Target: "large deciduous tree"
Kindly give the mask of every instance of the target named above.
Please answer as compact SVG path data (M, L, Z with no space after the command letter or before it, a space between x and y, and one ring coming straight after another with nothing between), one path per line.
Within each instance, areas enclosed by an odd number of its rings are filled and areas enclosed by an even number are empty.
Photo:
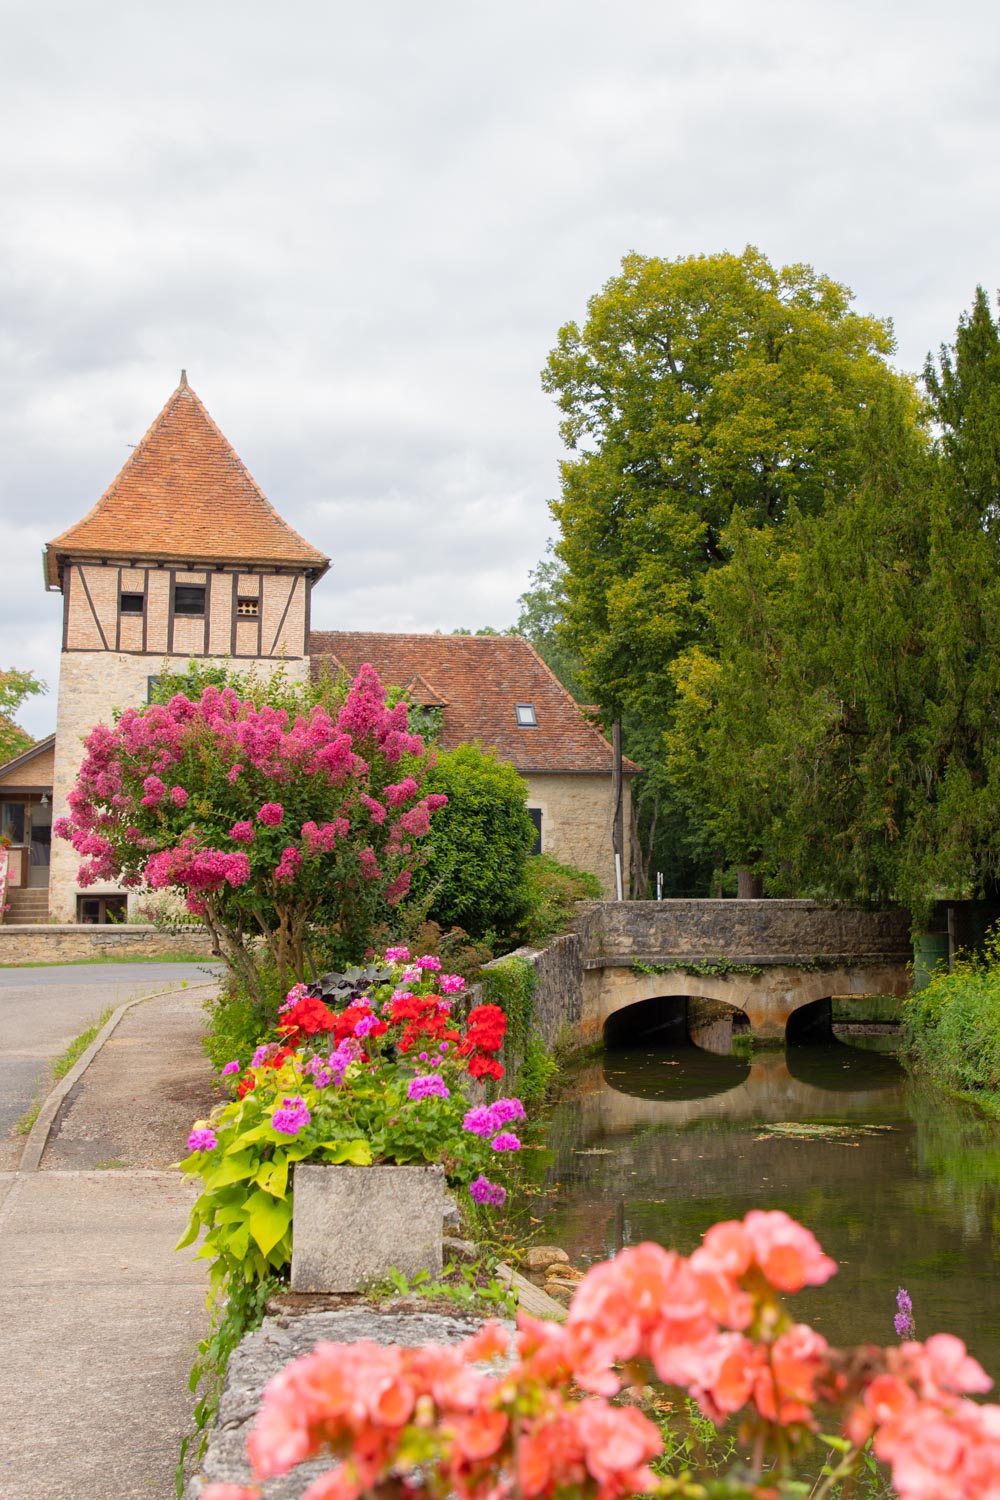
M551 507L562 532L555 550L565 566L563 643L578 652L583 686L606 720L624 719L627 747L652 773L640 790L648 824L657 817L696 852L703 873L710 840L697 820L681 832L678 809L660 773L663 734L673 723L675 657L695 641L712 654L700 601L704 579L725 561L724 533L736 511L751 530L781 527L791 514L811 516L859 482L863 466L862 418L883 395L909 385L885 364L893 345L890 323L853 312L849 289L801 264L775 269L759 251L749 247L740 255L697 256L670 261L629 254L620 271L589 303L586 323L565 325L542 377L564 413L562 434L573 455L562 465L561 496Z

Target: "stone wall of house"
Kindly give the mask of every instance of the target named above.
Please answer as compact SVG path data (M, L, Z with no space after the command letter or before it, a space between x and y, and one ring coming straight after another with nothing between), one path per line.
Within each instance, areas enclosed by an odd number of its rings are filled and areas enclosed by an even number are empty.
M138 955L151 960L183 956L211 957L210 939L202 926L175 933L165 933L151 926L33 925L0 925L0 966L42 963L72 963L95 958L134 957Z
M612 840L613 807L612 800L612 777L608 774L524 774L528 789L527 807L540 809L542 817L541 837L542 851L564 863L595 874L600 881L604 894L613 898L615 886ZM624 823L627 837L631 814L630 787L626 777L623 789Z
M57 714L55 766L53 781L53 819L67 815L67 797L77 778L83 754L83 739L97 723L113 723L113 709L146 704L148 696L148 678L166 670L185 671L189 657L169 658L99 650L62 653ZM53 922L72 922L76 921L79 857L67 841L53 837L50 868L49 915ZM262 671L284 666L290 681L308 681L309 670L308 658L288 662L260 661L252 664ZM119 887L108 883L90 888L88 894L97 895L119 891ZM216 665L233 665L224 657L213 659ZM214 664L210 657L205 664Z
M18 788L26 786L45 788L52 785L54 770L54 749L50 747L23 766L0 776L0 791L9 786Z

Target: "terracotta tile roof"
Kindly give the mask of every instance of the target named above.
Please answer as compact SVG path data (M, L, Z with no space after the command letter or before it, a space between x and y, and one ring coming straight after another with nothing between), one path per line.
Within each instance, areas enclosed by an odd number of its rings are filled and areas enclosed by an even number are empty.
M598 730L583 717L577 705L526 640L517 636L466 636L399 634L370 632L312 632L309 645L314 676L326 665L341 666L353 677L364 663L372 663L386 684L413 686L412 700L424 704L437 701L443 705L443 748L478 739L523 773L566 772L611 772L612 748ZM514 704L532 704L538 727L519 727ZM626 760L625 772L636 773L640 767Z
M83 519L50 542L45 553L46 577L50 587L61 584L61 567L65 558L107 558L262 566L295 566L309 568L317 578L329 567L329 559L309 544L278 515L191 388L183 371L180 383L110 487Z

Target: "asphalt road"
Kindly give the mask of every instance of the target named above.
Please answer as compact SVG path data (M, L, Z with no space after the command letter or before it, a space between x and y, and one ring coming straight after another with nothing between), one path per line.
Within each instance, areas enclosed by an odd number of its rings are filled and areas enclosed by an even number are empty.
M33 1103L37 1091L47 1086L49 1064L108 1007L113 1009L130 999L158 993L183 983L196 984L221 971L221 966L211 964L150 962L121 964L65 965L48 967L0 969L0 1142L5 1141L15 1123Z

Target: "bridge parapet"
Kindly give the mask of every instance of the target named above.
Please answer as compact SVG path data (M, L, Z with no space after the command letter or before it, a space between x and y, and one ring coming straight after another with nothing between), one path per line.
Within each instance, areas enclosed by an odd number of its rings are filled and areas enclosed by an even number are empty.
M851 961L895 958L904 961L911 956L910 919L906 910L870 911L844 906L831 906L808 900L679 899L656 902L593 902L584 910L577 928L585 960L676 961L687 957L693 962L723 957L759 964L804 964L817 959Z

